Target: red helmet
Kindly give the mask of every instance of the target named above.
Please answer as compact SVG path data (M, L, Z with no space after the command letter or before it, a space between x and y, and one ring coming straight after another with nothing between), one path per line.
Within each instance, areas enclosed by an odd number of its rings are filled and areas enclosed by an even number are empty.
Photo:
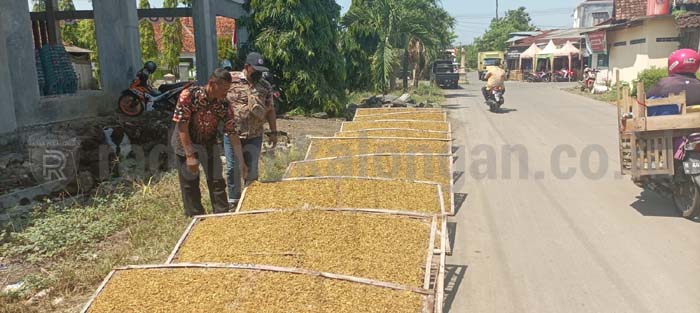
M669 73L682 74L680 73L692 74L696 73L700 67L700 54L694 50L690 49L682 49L674 52L669 56L668 63L668 67Z

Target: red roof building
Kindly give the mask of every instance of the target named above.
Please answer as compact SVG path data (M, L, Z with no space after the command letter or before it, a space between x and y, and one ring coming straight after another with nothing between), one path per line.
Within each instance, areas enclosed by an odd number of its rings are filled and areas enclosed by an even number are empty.
M180 19L182 26L182 45L183 43L181 57L190 58L194 58L196 47L195 49L194 28L192 18L188 17ZM236 23L235 19L228 18L220 16L216 18L217 30L217 37L224 37L233 39L233 36L236 31ZM154 29L155 37L159 50L162 50L163 43L162 40L162 32L161 27L162 23L154 24Z

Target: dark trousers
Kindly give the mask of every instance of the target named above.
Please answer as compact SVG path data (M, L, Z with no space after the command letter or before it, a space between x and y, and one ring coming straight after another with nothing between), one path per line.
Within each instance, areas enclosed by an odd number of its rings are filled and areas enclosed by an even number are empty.
M229 211L228 201L226 191L226 183L223 174L223 165L220 157L221 151L217 144L204 147L195 147L197 152L197 156L206 176L206 180L214 213L224 213ZM206 214L205 210L201 202L200 177L199 173L194 174L188 169L185 157L178 155L178 171L184 209L186 215L191 217L193 216Z

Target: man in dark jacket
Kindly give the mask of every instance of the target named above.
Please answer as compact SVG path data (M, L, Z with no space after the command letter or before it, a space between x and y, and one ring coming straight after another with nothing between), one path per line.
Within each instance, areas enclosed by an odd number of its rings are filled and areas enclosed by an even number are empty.
M669 76L660 80L652 89L647 92L647 98L662 98L667 97L672 94L678 94L685 90L686 94L686 105L691 106L700 105L700 81L695 76L700 66L700 54L693 50L689 49L681 49L673 53L669 58Z

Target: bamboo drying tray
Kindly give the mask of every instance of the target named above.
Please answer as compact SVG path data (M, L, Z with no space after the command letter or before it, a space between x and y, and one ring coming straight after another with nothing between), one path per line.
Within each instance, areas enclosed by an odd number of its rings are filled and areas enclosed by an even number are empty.
M420 130L404 128L390 128L386 129L369 129L354 131L335 132L335 137L344 137L367 138L418 138L425 139L448 140L452 139L451 133L447 132L437 131Z
M341 125L340 132L348 131L352 131L368 129L387 128L404 128L422 130L426 130L447 132L451 133L451 126L449 122L440 122L420 120L379 120L375 121L366 121L344 122Z
M445 209L444 202L439 200L442 196L442 188L439 184L431 182L411 181L386 178L328 176L330 177L307 177L288 179L280 182L266 183L256 182L246 188L235 212L242 212L269 209L345 208L365 208L401 211L438 215L445 215Z
M436 243L439 247L442 238L437 237L437 216L393 211L349 209L326 209L322 210L269 210L201 216L195 218L183 235L168 259L168 263L260 264L296 268L354 276L419 288L430 288L429 282L439 276L431 268Z
M337 209L358 209L366 211L428 214L438 216L438 233L435 254L440 254L439 243L441 236L446 235L446 229L441 227L441 219L447 215L443 196L442 187L439 183L401 180L386 178L328 176L330 177L312 177L290 178L279 182L269 183L256 182L244 189L235 212L247 212L261 210ZM448 244L447 254L452 255L451 248Z
M445 110L441 108L358 108L355 112L354 117L368 115L372 115L390 113L413 112L445 112Z
M446 122L448 121L446 112L396 112L394 113L386 113L355 116L354 121L363 121L386 120L414 120L437 121Z
M361 278L299 269L259 265L201 264L178 264L174 265L148 265L123 267L110 272L83 309L82 313L158 312L178 313L231 312L249 313L258 312L280 313L287 312L360 312L433 313L442 308L442 301L435 302L435 296L444 297L444 293Z
M452 154L452 142L448 139L439 140L433 139L409 138L361 138L347 137L343 138L335 137L313 137L306 154L305 160L323 158L370 154L389 153L413 153L436 154Z
M418 154L371 154L353 156L326 158L293 162L288 166L284 179L307 177L322 177L333 176L356 177L371 177L397 179L412 181L432 182L441 184L443 195L443 199L449 216L454 214L453 176L452 178L453 168L452 155ZM425 163L430 167L424 167Z

